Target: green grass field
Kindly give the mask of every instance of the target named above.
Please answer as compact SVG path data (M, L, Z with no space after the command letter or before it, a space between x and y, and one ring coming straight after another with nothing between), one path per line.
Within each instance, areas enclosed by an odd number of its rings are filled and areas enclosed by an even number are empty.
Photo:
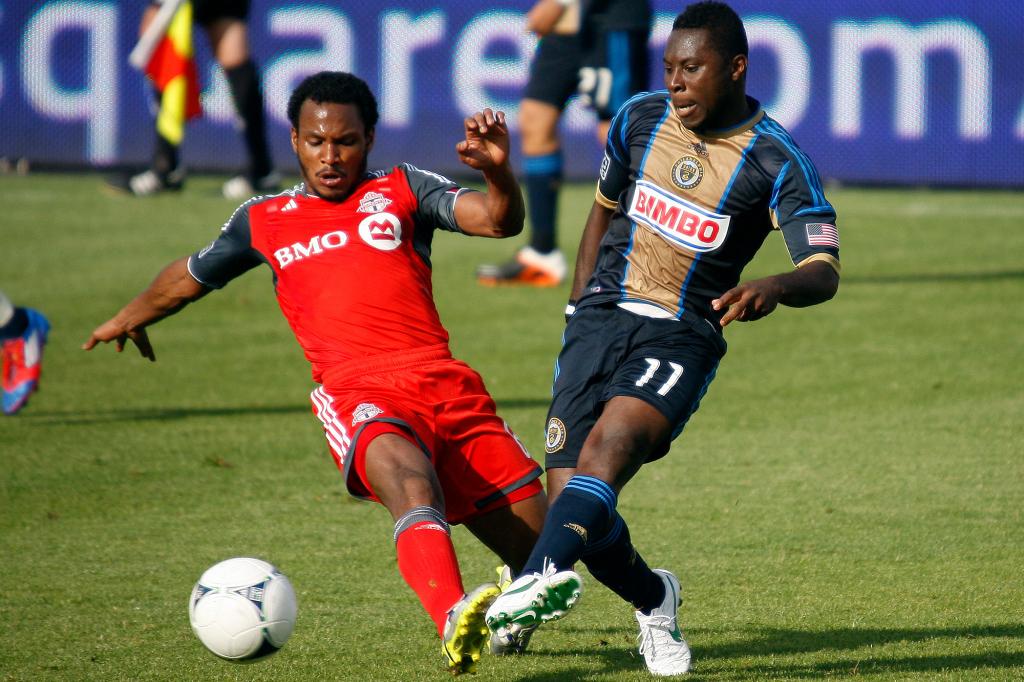
M381 508L347 498L308 403L309 370L274 302L268 269L257 270L152 329L156 364L106 346L88 354L78 349L92 329L147 284L161 265L210 241L235 206L219 198L216 178L194 178L184 194L144 200L106 197L95 176L0 177L0 287L19 303L44 309L53 323L42 390L22 414L0 420L0 680L446 680L433 627L395 570L390 518ZM620 508L649 563L674 569L684 585L682 622L695 654L694 680L1024 680L1024 196L1017 193L837 190L830 194L840 214L845 274L837 299L816 309L781 309L763 321L728 328L730 351L702 406L666 459L643 470L621 497ZM479 289L471 276L477 262L507 258L515 245L441 234L434 243L435 290L456 354L481 371L505 416L535 455L542 458L544 420L567 290ZM283 651L250 666L225 663L205 651L189 630L186 606L192 584L209 564L234 555L259 555L277 564L294 582L300 600L297 628ZM650 680L636 652L633 612L592 580L577 610L537 633L530 655L516 660L484 658L476 680ZM470 586L491 577L496 560L460 528L455 539ZM562 204L563 243L574 246L593 193L585 184L569 188ZM750 277L790 267L782 239L774 234L746 274Z

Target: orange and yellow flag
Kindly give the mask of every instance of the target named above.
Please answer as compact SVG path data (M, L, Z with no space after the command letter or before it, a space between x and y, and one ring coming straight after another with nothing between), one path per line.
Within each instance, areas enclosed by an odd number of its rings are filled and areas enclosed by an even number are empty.
M176 146L183 141L185 122L201 114L200 93L197 69L194 58L192 38L192 3L187 0L179 6L172 19L165 35L161 38L145 68L145 72L161 94L160 109L157 118L157 130L166 139Z

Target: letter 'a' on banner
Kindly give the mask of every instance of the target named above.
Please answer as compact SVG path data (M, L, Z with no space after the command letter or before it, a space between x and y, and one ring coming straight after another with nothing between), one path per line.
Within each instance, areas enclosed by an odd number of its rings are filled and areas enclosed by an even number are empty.
M192 5L190 0L166 0L130 55L129 62L134 66L143 70L161 94L160 108L157 118L157 132L172 144L178 145L183 141L185 123L202 113L199 94L198 72L195 64L192 37Z

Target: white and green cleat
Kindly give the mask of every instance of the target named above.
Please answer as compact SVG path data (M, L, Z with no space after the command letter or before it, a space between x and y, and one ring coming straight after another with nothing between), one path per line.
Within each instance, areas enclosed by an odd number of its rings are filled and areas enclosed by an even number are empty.
M558 571L553 564L546 564L543 572L526 574L513 581L492 604L486 615L486 622L494 636L500 641L511 641L534 629L543 623L560 618L578 601L582 593L582 577L572 570Z
M442 651L445 657L449 671L456 675L473 671L489 638L489 631L485 621L485 613L500 592L499 588L493 583L487 583L478 587L455 604L449 612L442 639Z
M673 676L687 673L691 667L691 652L677 622L677 614L681 601L681 592L679 582L673 574L663 569L654 569L665 585L665 596L662 603L648 614L636 610L635 615L639 625L639 652L643 655L649 672L659 676Z
M506 634L503 637L491 632L489 650L492 655L503 656L524 654L535 628L521 630L516 635ZM506 591L514 580L510 567L506 565L497 567L498 578L497 585L502 592Z

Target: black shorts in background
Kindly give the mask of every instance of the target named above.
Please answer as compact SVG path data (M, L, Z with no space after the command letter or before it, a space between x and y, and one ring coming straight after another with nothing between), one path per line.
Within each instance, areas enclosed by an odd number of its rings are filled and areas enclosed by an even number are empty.
M565 331L563 347L557 361L552 402L548 415L546 445L546 468L575 468L584 442L600 416L606 402L617 395L641 399L659 410L673 426L671 437L649 454L647 462L663 457L690 417L697 409L726 351L726 343L710 322L703 319L652 319L624 310L613 304L581 306L572 316Z
M206 27L218 20L224 18L231 18L246 21L250 6L249 0L193 0L193 19L195 24Z
M530 68L529 79L524 92L524 98L537 100L550 104L559 110L563 110L569 98L577 93L581 55L578 35L549 34L540 41Z

